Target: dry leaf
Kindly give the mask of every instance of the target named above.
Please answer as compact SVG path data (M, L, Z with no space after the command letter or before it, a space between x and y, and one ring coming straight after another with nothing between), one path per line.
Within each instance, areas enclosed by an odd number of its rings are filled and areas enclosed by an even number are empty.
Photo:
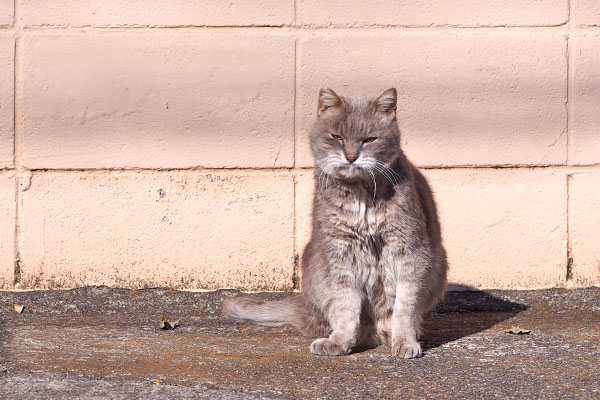
M19 304L16 304L15 302L14 307L15 312L19 313L20 315L23 312L24 306Z
M513 326L509 330L505 331L510 334L521 335L527 335L531 334L531 330L524 329L517 326Z
M171 322L166 314L162 314L162 317L159 326L160 329L167 330L175 329L176 327L180 325L180 321L178 320Z

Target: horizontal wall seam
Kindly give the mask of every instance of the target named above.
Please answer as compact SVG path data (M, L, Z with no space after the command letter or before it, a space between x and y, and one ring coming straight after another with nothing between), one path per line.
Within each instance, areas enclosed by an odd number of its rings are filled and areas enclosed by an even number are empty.
M91 168L71 168L63 169L59 168L37 169L28 169L27 171L34 173L110 173L114 172L121 173L136 172L151 173L174 172L204 172L213 173L222 171L227 172L269 172L273 173L288 172L301 172L314 170L314 167L297 167L295 168L99 168L95 169ZM551 171L571 173L586 172L595 172L600 171L600 164L594 165L586 165L578 166L574 165L524 166L513 165L501 166L463 166L441 167L417 167L421 170L438 170L442 171L461 170L467 171L482 170L520 170L524 171L529 170ZM0 172L14 172L14 169L7 169Z
M403 26L399 25L389 26L365 26L349 27L345 26L323 27L280 25L221 25L217 26L207 25L156 26L134 26L118 25L112 26L74 25L28 26L22 28L24 32L54 32L87 31L110 32L118 31L141 32L176 31L184 32L191 31L196 32L200 30L211 31L233 30L238 31L271 31L320 33L321 32L339 32L343 33L364 31L377 32L395 32L408 31L417 32L421 31L432 32L454 32L509 31L513 32L526 31L558 31L563 32L568 29L572 31L583 30L594 30L600 28L595 26L568 28L567 23L558 25L534 26L417 26Z

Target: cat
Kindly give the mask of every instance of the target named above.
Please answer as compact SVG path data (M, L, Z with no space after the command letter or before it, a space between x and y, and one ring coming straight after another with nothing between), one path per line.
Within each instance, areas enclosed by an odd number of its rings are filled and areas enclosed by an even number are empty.
M311 343L310 350L315 355L346 355L354 348L373 348L382 344L391 345L393 357L414 358L423 355L419 340L423 316L444 297L447 285L447 262L435 205L431 191L424 177L408 160L400 148L400 135L396 118L397 90L391 87L375 99L342 97L330 89L320 89L317 116L310 137L311 148L315 161L315 192L313 204L312 236L303 253L301 292L280 301L266 302L256 297L234 297L226 299L222 305L224 315L237 321L251 321L260 325L277 326L290 324L306 334L318 338Z

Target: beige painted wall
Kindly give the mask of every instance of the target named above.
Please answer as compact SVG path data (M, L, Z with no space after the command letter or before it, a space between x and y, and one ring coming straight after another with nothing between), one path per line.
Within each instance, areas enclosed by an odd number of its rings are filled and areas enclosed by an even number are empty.
M330 86L344 95L374 95L392 85L399 89L399 120L405 152L424 169L438 201L451 268L451 283L486 288L533 288L600 284L600 55L600 2L593 0L379 0L371 2L352 0L230 0L184 1L0 0L0 288L60 288L96 284L136 287L162 285L184 288L238 287L245 289L288 290L294 288L298 257L310 233L311 165L306 134L315 115L317 88Z

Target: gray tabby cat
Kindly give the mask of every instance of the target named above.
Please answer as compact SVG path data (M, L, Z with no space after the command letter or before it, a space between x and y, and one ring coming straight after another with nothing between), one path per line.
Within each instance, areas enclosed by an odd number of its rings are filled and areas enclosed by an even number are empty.
M424 178L407 159L399 147L400 136L396 119L397 91L392 87L375 99L356 99L339 96L331 89L320 89L318 115L311 134L311 147L316 163L312 237L303 254L302 292L281 301L267 302L255 297L228 298L223 303L223 314L237 321L252 321L260 325L278 326L289 323L310 336L322 337L311 343L310 351L317 355L347 355L353 347L372 348L384 343L391 344L393 355L405 358L419 357L422 352L418 340L423 317L445 295L447 266L435 205L431 192Z

